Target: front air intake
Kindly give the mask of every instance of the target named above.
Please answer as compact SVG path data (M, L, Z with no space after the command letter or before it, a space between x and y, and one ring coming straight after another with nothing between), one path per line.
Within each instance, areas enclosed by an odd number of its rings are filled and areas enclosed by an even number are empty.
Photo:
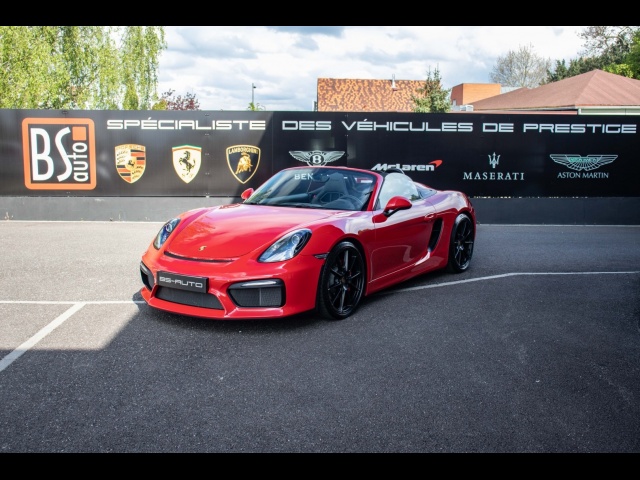
M243 282L230 286L228 292L230 297L238 307L283 307L285 300L285 292L284 283L278 279L266 280Z

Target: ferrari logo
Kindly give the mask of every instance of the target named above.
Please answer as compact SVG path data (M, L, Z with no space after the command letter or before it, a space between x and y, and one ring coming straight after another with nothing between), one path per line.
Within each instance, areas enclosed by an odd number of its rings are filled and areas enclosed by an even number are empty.
M260 148L248 145L236 145L227 148L226 151L227 163L232 174L240 183L244 184L250 180L257 170L260 160Z
M123 144L115 147L115 163L117 172L122 179L129 183L133 183L140 179L145 170L146 164L146 149L144 145L130 144Z
M174 168L180 179L187 183L191 182L195 178L199 171L201 164L201 154L203 148L189 145L185 145L172 148L173 154L173 162Z

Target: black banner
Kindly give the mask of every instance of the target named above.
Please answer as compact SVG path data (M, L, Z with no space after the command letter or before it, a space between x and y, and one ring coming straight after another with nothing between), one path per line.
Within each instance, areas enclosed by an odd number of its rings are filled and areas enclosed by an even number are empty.
M460 190L474 197L640 197L639 117L607 115L598 116L458 113L445 114L322 112L162 111L0 110L0 196L185 196L236 197L247 187L257 187L279 169L299 165L342 165L374 170L395 166L405 170L412 178L435 188Z

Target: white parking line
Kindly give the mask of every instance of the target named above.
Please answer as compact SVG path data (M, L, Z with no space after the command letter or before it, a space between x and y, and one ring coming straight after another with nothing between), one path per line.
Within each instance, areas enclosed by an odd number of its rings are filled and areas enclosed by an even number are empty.
M528 276L551 275L588 275L611 274L639 274L640 271L620 271L618 272L523 272L511 273L468 279L457 281L412 287L401 289L395 289L391 291L383 291L376 293L380 295L411 291L447 286L492 279L509 277L514 276Z
M82 303L75 304L65 312L43 328L33 336L10 353L1 360L0 361L0 373L18 358L35 345L47 335L50 333L63 323L75 313L81 309L86 304Z
M86 305L131 304L131 303L145 305L146 301L88 301L80 302L58 301L16 301L0 300L0 304L50 304L54 305L65 304L70 304L72 305L68 310L44 327L29 339L0 360L0 373L45 337ZM380 295L420 290L439 287L455 285L472 282L518 276L564 275L597 275L620 274L640 274L640 271L620 271L616 272L529 272L509 273L484 277L480 277L456 281L398 289L387 291L377 292Z
M0 301L0 304L51 304L55 305L64 304L73 304L70 308L47 325L26 341L0 360L0 373L45 337L62 324L86 305L123 304L137 303L138 305L147 303L143 301L97 301L75 302L53 301Z

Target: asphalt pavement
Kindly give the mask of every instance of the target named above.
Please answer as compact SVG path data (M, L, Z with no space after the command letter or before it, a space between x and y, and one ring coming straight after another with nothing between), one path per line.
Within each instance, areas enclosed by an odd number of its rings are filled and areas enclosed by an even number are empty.
M640 453L640 226L575 226L479 225L472 266L465 274L431 273L365 299L356 314L343 321L325 321L311 313L280 320L218 321L180 316L150 309L140 298L139 258L162 224L158 222L0 221L0 453Z

